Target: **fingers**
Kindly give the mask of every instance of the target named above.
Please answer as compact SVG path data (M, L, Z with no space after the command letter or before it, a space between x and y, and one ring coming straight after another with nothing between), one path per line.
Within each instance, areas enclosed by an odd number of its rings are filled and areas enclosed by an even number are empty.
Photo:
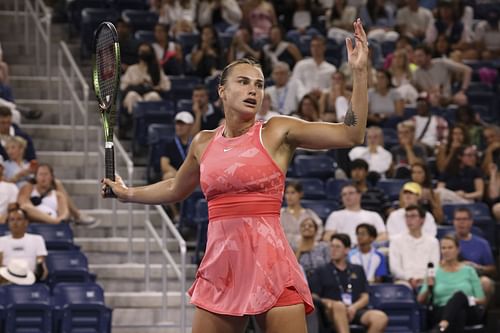
M359 43L364 46L367 47L368 47L368 43L366 34L362 25L361 19L359 17L353 24L354 30L354 34L356 41L357 45Z

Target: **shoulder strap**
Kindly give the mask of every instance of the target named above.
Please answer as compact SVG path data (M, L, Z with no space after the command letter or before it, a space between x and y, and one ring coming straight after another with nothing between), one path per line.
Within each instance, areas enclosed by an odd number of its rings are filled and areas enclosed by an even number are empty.
M420 141L424 136L426 132L427 131L431 121L432 117L432 115L430 115L427 121L423 130L417 139L417 141Z

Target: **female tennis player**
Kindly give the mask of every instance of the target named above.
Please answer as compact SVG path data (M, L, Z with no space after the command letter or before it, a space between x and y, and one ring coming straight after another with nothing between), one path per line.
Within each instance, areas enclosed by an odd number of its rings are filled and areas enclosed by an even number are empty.
M343 123L315 123L284 116L276 116L264 123L254 121L261 104L264 92L264 77L259 64L247 59L234 61L223 70L218 90L225 112L225 124L214 130L199 132L193 140L188 155L175 178L147 186L128 188L117 175L115 182L105 178L102 184L110 186L120 201L150 204L170 203L183 200L200 184L207 199L209 211L208 241L206 251L197 273L195 282L189 291L191 301L196 307L192 328L193 333L239 333L244 331L249 315L255 315L259 325L267 333L302 333L307 332L305 314L313 311L313 304L307 284L280 224L280 211L287 168L296 148L323 149L349 147L363 142L366 125L368 103L367 86L367 61L368 53L367 38L359 18L354 24L356 46L347 38L348 60L353 72L353 85L352 102Z

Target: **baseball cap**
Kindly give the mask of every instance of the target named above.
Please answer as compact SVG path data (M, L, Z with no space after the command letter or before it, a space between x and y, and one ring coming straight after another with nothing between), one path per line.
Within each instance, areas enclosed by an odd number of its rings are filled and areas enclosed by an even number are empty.
M420 185L418 183L414 182L406 182L403 187L403 191L407 191L417 195L421 195L422 191L422 189Z
M182 112L177 113L175 117L175 121L179 121L182 122L186 124L193 124L194 122L194 118L190 112L184 111L180 111Z
M429 95L428 93L424 91L424 92L419 93L418 98L417 96L417 101L422 100L428 102L429 100Z

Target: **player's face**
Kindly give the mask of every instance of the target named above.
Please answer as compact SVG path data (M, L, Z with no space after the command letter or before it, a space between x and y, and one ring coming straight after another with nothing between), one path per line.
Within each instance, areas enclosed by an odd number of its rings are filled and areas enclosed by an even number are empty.
M219 94L223 102L225 112L230 112L235 111L241 114L255 115L261 107L264 93L264 77L260 68L247 64L239 64L234 67L229 74L226 82L223 86L219 88Z

